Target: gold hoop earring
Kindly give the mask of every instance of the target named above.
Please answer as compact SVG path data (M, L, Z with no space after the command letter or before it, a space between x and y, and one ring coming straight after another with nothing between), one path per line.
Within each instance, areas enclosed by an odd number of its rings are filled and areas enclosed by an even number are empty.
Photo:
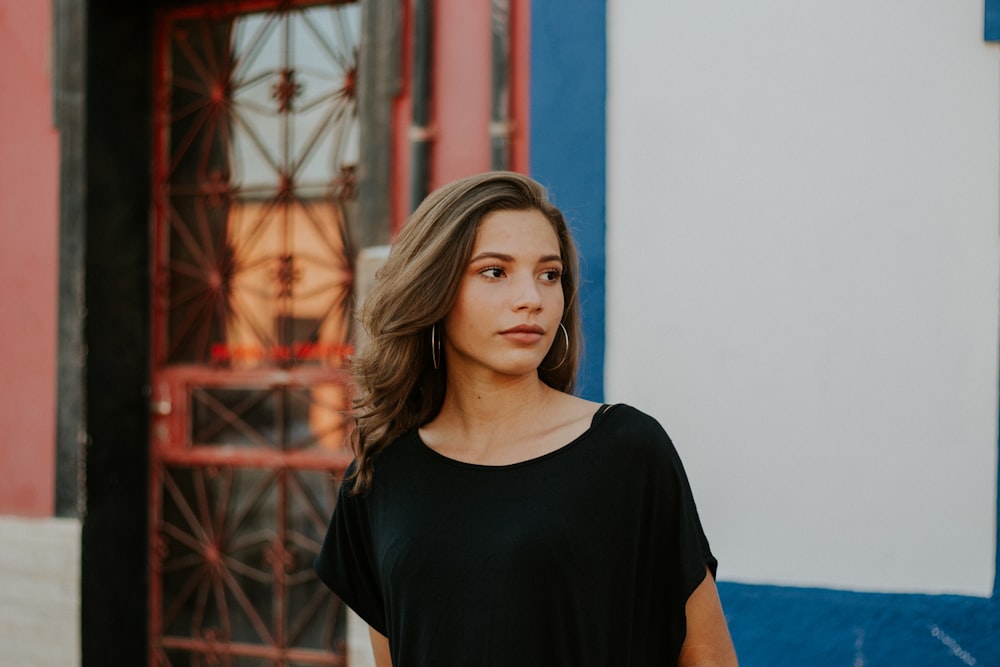
M568 357L570 347L570 343L567 330L563 323L560 321L559 326L564 336L565 346L564 353L559 362L553 367L540 370L549 371L554 371L561 367Z
M441 347L441 342L436 333L437 326L436 323L432 325L430 337L432 362L433 369L437 371L440 367Z

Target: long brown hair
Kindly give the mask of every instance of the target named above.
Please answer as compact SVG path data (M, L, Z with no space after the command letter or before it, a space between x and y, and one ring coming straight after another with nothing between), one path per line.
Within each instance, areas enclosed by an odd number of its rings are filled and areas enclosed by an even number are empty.
M397 437L432 420L440 410L445 395L446 369L433 367L431 331L451 310L471 255L480 222L485 215L496 210L538 210L550 221L557 236L563 265L561 280L565 305L561 321L566 330L569 346L567 351L563 337L558 335L538 370L542 382L568 394L574 387L580 348L580 312L577 298L578 280L578 256L563 214L549 201L545 189L534 180L514 172L494 171L457 180L431 193L411 215L396 240L360 315L369 337L352 363L355 385L353 444L356 460L352 492L357 494L370 488L375 455Z

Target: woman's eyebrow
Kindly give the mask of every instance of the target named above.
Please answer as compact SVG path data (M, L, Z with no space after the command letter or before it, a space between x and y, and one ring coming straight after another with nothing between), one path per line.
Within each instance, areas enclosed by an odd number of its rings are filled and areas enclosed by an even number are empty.
M487 251L477 255L470 260L470 263L486 259L493 259L512 263L516 260L513 256L503 253ZM557 254L551 254L549 255L545 255L539 258L539 263L542 263L555 261L562 262L562 257Z
M514 258L510 255L494 252L487 251L479 254L471 259L470 262L474 262L486 259L494 259L507 262L513 262Z

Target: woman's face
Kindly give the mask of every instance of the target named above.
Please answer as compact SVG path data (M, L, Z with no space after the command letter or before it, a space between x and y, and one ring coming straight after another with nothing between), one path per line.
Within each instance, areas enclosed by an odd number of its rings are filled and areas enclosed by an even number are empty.
M558 239L550 221L538 210L501 211L489 212L480 222L470 260L465 270L455 304L444 320L444 353L449 372L484 376L519 376L535 374L557 334L564 306L561 276L563 267Z

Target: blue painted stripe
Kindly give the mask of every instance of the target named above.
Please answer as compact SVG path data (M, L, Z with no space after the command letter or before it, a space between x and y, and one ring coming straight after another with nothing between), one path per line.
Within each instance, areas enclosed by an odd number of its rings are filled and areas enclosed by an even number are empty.
M985 0L984 40L988 41L1000 41L1000 0Z
M549 189L552 199L566 215L580 249L582 269L581 294L585 348L579 379L579 394L592 400L603 401L605 342L605 228L606 204L605 170L606 32L606 0L548 0L531 3L530 138L530 174Z
M987 667L1000 665L1000 601L995 599L947 596L854 593L841 591L738 584L719 582L719 590L742 667L838 667L888 665L905 665L909 667L941 667L971 665Z

